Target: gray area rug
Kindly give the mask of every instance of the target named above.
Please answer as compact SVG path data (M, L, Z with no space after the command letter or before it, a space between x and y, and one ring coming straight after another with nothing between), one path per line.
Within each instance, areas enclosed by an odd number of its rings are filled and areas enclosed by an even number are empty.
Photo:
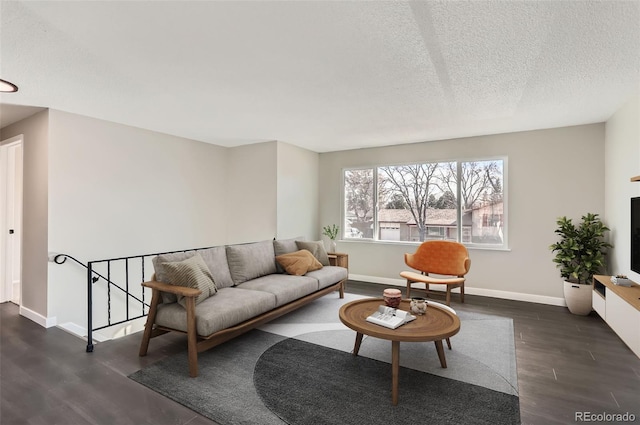
M400 366L399 406L391 406L391 342L365 336L358 357L351 356L356 333L340 323L337 312L342 304L362 297L346 294L344 299L329 295L253 331L199 355L199 377L188 378L187 351L163 360L132 374L130 378L170 398L223 425L250 424L302 424L306 423L377 424L402 423L398 412L425 413L430 410L439 412L435 417L416 422L471 424L480 423L474 410L483 406L488 417L497 419L487 423L519 423L518 393L512 320L488 315L459 313L462 323L460 332L452 338L453 350L445 350L449 368L441 369L433 343L401 343ZM320 367L314 368L317 359L331 358L335 358L323 372L332 376L338 374L346 379L339 386L339 392L326 390L313 396L317 406L290 396L273 396L282 391L293 391L295 396L303 392L294 390L324 385L329 379L321 376ZM341 396L354 389L361 404L356 409L366 414L335 417L336 407L341 405L349 411L356 405ZM312 359L303 361L316 375L299 368L289 371L289 366L300 363L294 346L304 347L304 353ZM362 363L367 373L347 370L348 363ZM437 396L449 392L464 393L465 397ZM279 368L297 374L298 378L285 377ZM455 403L469 406L467 413L459 417L460 406ZM312 418L297 413L310 411L317 415ZM473 399L478 397L485 401L474 407Z
M321 424L408 424L417 423L440 424L510 425L519 423L519 402L518 397L482 387L402 367L399 373L399 405L393 406L390 399L391 377L389 363L358 356L294 339L287 339L268 349L260 358L254 372L254 382L259 395L268 407L288 424L310 425Z

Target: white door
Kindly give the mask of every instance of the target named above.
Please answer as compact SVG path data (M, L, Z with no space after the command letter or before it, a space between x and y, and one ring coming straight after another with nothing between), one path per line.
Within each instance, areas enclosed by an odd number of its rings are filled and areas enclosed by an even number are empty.
M20 305L21 289L21 253L22 231L22 199L23 153L22 136L3 141L0 147L0 194L0 210L2 214L0 221L0 229L2 233L0 240L0 302L10 301Z

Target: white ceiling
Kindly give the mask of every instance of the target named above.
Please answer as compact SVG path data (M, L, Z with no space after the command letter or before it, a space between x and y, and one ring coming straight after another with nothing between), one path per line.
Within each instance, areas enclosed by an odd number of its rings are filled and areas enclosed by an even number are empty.
M565 126L606 121L640 86L640 1L137 1L1 1L0 6L0 77L19 85L19 93L0 95L3 126L16 117L11 105L47 107L225 146L279 140L320 152Z

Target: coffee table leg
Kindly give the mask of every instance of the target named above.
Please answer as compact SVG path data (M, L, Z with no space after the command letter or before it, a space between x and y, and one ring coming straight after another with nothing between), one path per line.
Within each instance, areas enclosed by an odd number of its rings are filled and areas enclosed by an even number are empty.
M398 402L398 394L399 372L399 353L400 341L392 341L392 404L397 406Z
M444 351L443 346L442 340L438 340L436 341L435 342L434 340L438 355L441 365L442 368L447 368L446 360Z
M353 352L353 355L358 355L358 354L361 344L363 338L363 334L361 333L357 333Z

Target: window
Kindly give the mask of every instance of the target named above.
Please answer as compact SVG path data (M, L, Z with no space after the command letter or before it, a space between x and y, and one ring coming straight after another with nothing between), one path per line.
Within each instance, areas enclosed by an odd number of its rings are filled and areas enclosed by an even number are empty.
M498 226L502 221L502 214L483 214L483 220L482 227L489 227Z
M456 161L394 165L344 170L344 239L363 238L382 241L407 241L446 240L461 241L466 244L497 247L506 247L504 195L505 158L473 161Z
M352 170L345 170L344 175L344 182L345 192L344 207L345 215L344 238L362 237L363 238L373 238L374 196L374 186L373 169L356 169Z

